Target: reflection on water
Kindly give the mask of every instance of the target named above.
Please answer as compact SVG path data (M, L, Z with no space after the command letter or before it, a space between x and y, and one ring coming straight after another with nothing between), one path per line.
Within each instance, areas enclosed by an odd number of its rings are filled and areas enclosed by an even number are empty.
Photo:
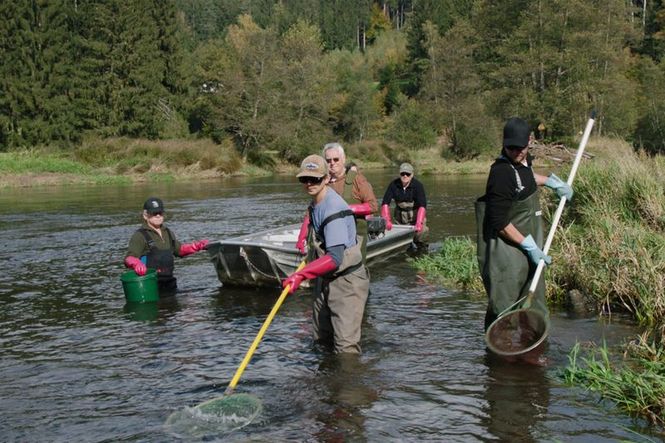
M171 316L179 310L178 298L176 296L172 296L161 299L157 302L149 303L126 302L123 308L124 312L129 315L126 317L131 320L142 321L152 321L156 320L161 316L162 318Z
M486 358L486 364L488 369L485 396L487 403L487 409L486 426L491 435L503 441L517 441L524 442L539 441L548 436L539 433L537 423L545 419L550 402L549 385L546 368L534 366L517 366L496 358L490 354Z
M325 394L322 400L328 407L317 416L321 426L314 435L318 441L335 442L342 442L350 440L363 440L369 438L365 433L365 417L363 411L369 408L379 397L377 390L372 385L372 370L370 362L362 360L360 356L352 354L342 354L338 355L327 355L322 358L318 373L318 381L323 387Z
M134 305L125 302L120 281L121 263L129 237L139 225L139 211L147 195L158 195L167 203L166 222L183 242L204 238L217 240L299 221L307 199L292 177L193 183L0 190L0 276L1 324L0 396L4 405L0 431L3 441L176 441L163 425L170 413L221 396L281 291L221 288L214 269L204 253L175 260L180 293L154 304ZM483 338L484 297L430 284L413 272L406 254L398 254L373 264L360 357L333 356L312 343L310 296L303 292L286 298L240 381L236 391L261 398L263 414L246 428L210 438L228 441L594 441L638 440L652 432L640 421L632 421L582 391L561 386L556 373L567 363L567 353L576 340L618 344L635 332L630 324L616 320L576 319L554 312L547 356L551 366L543 368L508 365L488 359ZM433 248L446 236L474 234L472 203L484 187L484 177L442 177L422 176L429 198L428 220ZM393 175L374 171L369 175L379 199Z

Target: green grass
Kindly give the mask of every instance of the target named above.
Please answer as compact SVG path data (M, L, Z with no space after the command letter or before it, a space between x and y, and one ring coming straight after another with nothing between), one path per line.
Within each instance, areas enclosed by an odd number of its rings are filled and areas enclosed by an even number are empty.
M67 158L61 153L46 153L36 150L29 150L27 151L0 153L0 173L6 174L45 173L68 174L76 174L85 175L92 173L92 168L87 165L72 160Z
M665 425L665 356L662 349L649 356L641 355L619 360L612 357L612 353L604 346L588 350L586 358L580 355L581 347L578 342L569 354L569 363L561 375L567 384L581 386L590 391L596 392L603 398L611 401L621 409L631 414L645 417L651 422L660 426ZM637 347L644 349L644 345Z
M477 292L483 291L483 285L481 280L476 256L475 243L468 237L449 237L443 241L441 249L437 253L420 257L414 260L413 265L420 271L425 272L428 276L445 284L460 288Z

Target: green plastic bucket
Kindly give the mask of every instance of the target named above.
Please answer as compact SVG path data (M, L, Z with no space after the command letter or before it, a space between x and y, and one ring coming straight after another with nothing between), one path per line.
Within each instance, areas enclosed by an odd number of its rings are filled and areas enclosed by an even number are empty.
M121 275L121 279L126 301L132 303L140 303L157 302L159 299L159 295L157 281L157 272L153 269L148 269L147 273L143 276L139 276L132 270L126 272Z

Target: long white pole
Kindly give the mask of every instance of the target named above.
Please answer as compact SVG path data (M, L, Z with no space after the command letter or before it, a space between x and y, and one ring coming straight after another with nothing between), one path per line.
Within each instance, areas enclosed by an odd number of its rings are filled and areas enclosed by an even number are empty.
M588 121L575 157L574 162L567 180L568 185L572 186L573 181L582 158L583 152L590 136L591 131L595 121L595 113L592 114ZM551 224L550 230L543 248L543 252L547 255L552 242L567 199L564 195L560 200L558 207ZM535 291L542 272L545 266L545 262L541 259L539 262L529 289L529 294L533 294Z

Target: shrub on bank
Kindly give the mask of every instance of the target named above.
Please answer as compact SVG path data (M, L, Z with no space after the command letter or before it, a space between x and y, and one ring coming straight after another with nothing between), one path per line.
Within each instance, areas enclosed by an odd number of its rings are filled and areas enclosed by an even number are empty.
M137 173L141 174L152 170L168 170L172 172L181 172L188 168L196 168L200 170L215 170L221 173L230 173L239 170L242 165L242 160L230 141L224 141L220 144L215 143L208 139L155 141L145 139L111 138L87 140L79 147L73 151L73 155L76 160L96 168L110 168L121 174L130 173Z

